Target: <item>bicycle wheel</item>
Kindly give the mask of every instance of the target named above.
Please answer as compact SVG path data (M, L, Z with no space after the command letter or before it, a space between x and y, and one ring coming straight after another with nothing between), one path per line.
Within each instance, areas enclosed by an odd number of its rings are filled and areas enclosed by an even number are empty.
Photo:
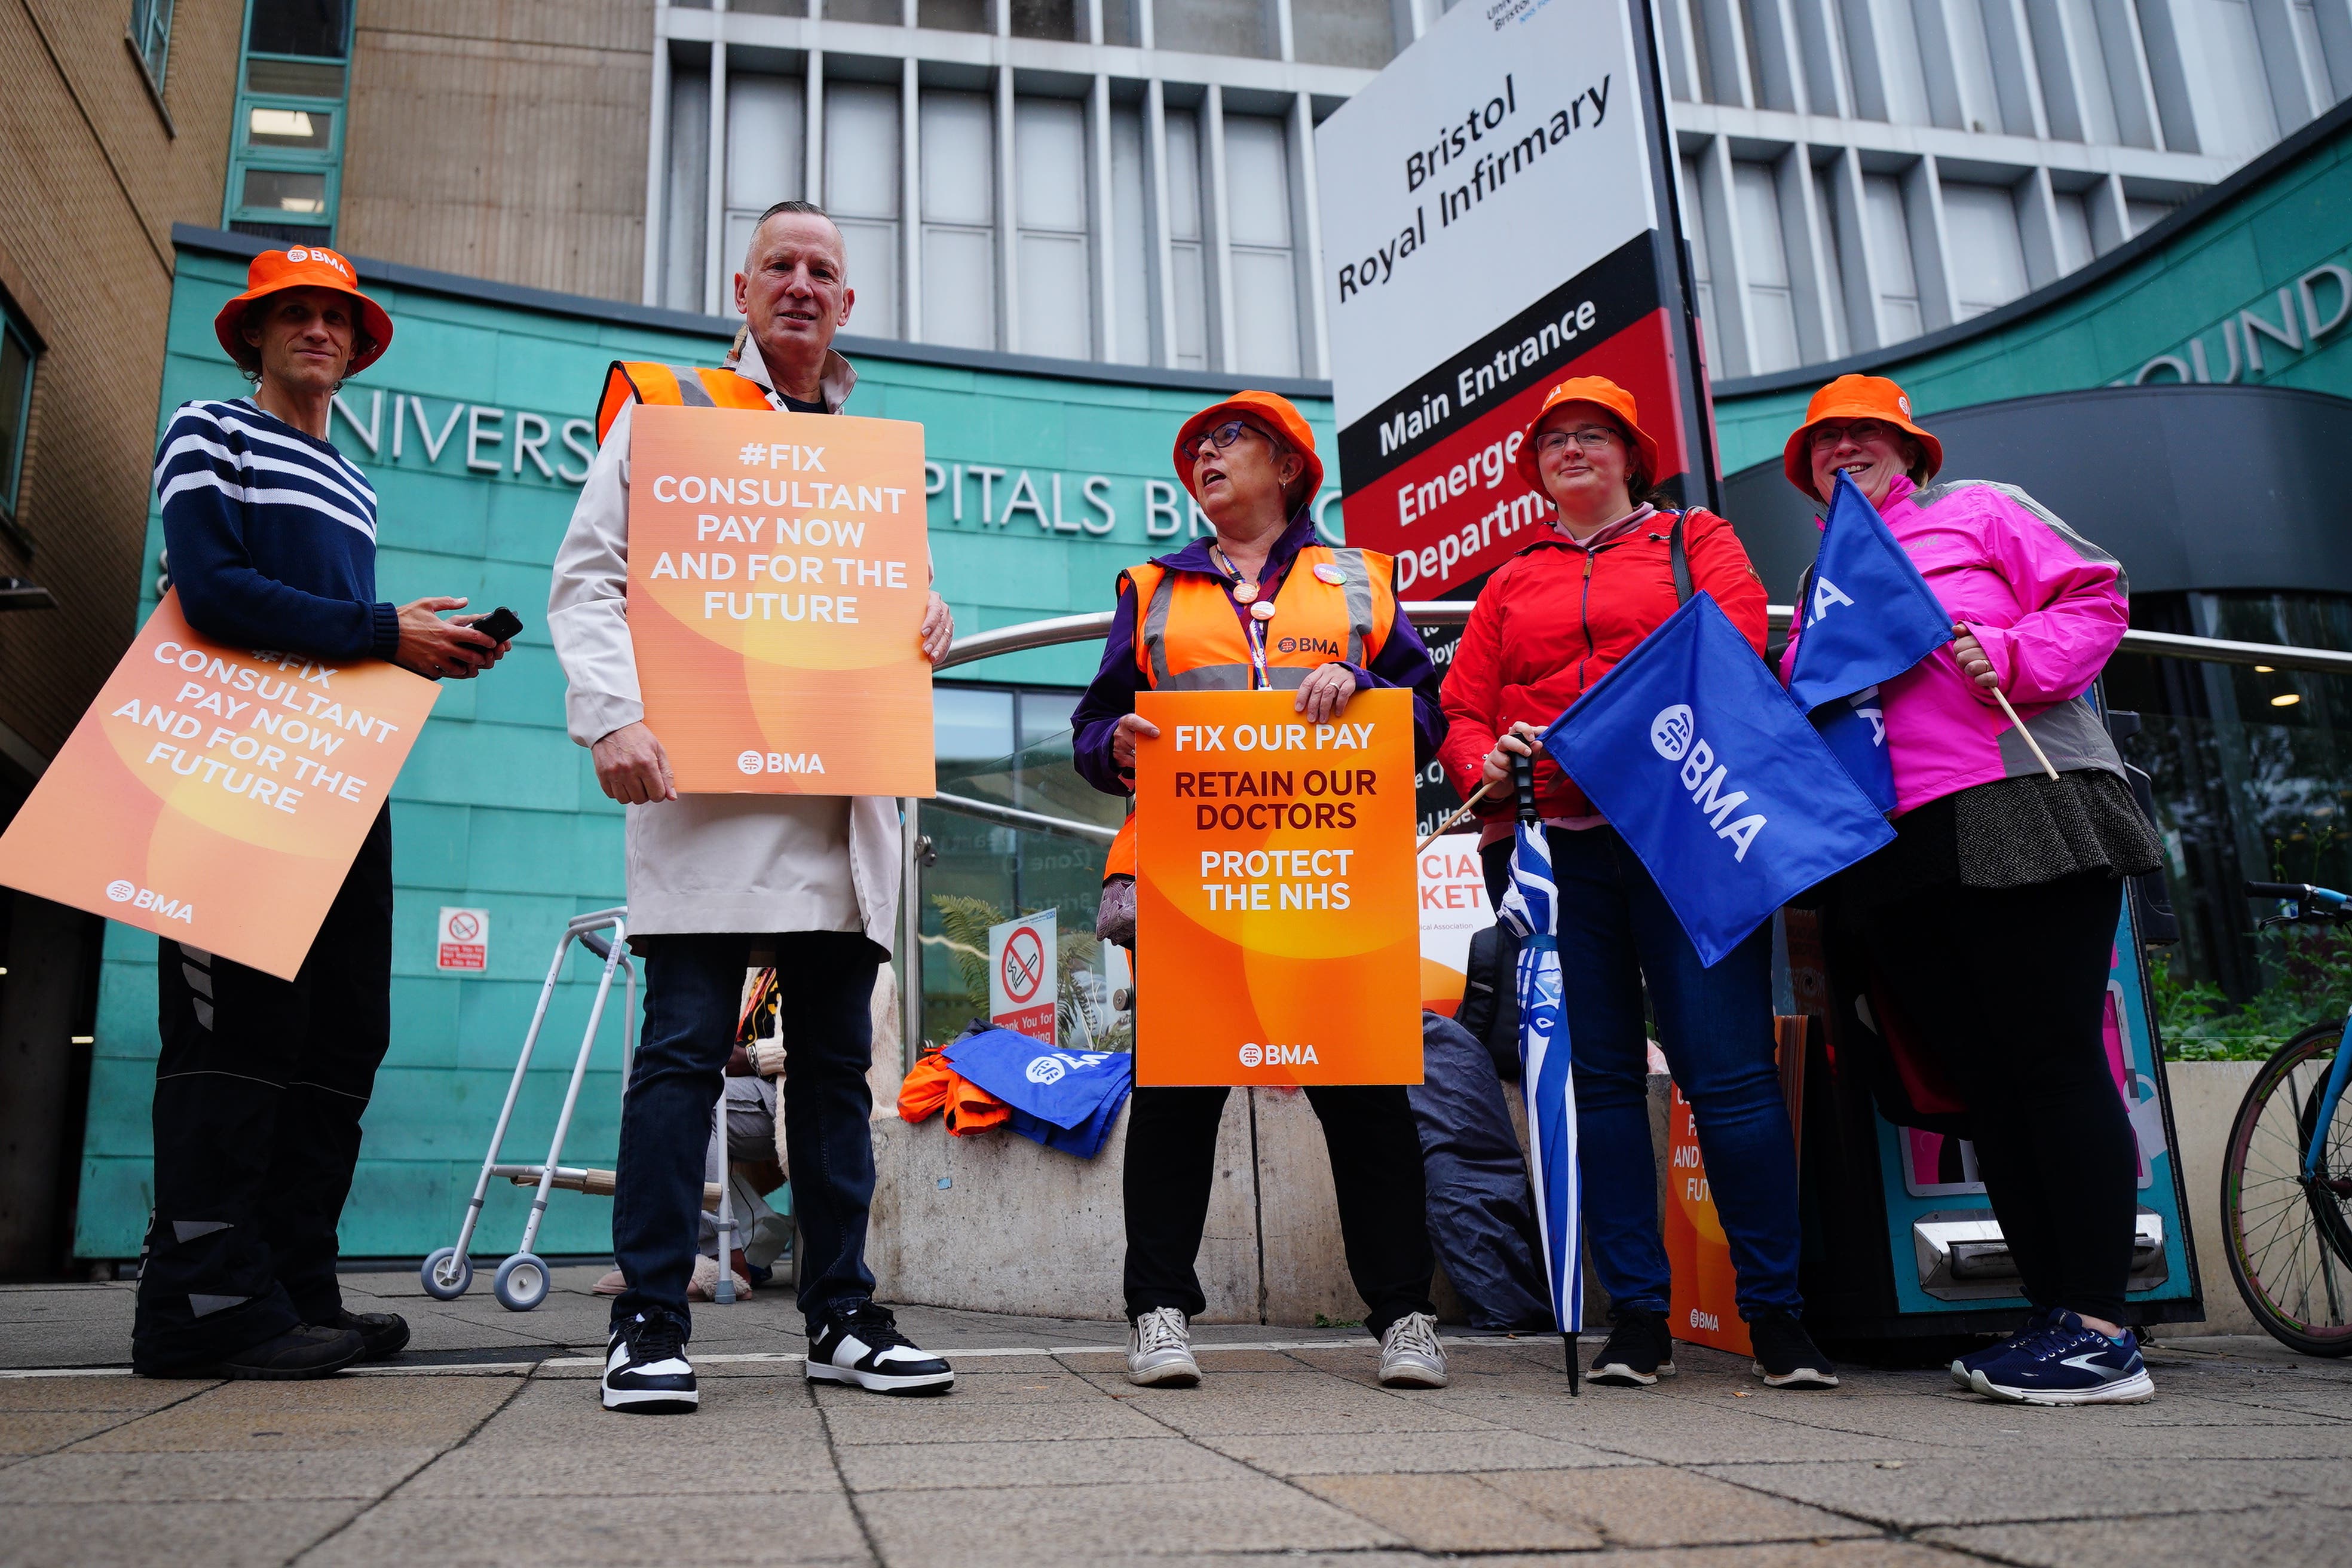
M2294 1350L2324 1357L2352 1354L2352 1092L2337 1105L2326 1129L2317 1127L2319 1102L2344 1027L2332 1023L2315 1026L2292 1038L2259 1071L2238 1110L2226 1152L2221 1195L2230 1268L2241 1296L2267 1332ZM2315 1135L2322 1142L2316 1177L2306 1183L2300 1173L2304 1153Z

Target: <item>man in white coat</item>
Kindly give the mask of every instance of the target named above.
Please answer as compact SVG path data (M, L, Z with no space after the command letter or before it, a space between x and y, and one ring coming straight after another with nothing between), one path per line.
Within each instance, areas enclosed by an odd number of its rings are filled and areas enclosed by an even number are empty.
M894 934L901 870L901 818L890 798L678 794L660 739L646 728L626 613L630 407L621 406L604 437L556 559L548 620L566 678L569 733L592 751L600 787L625 805L630 941L646 965L645 1023L623 1113L614 1215L614 1253L627 1289L615 1300L602 1400L606 1408L654 1413L693 1410L698 1395L685 1348L706 1151L747 968L756 952L777 965L790 1089L783 1111L802 1245L799 1303L808 1321L807 1377L894 1393L943 1392L953 1384L949 1364L913 1347L870 1296L875 1282L863 1257L875 1177L869 1133L870 997ZM839 414L856 376L831 344L854 304L842 235L820 208L796 201L773 207L754 230L734 296L748 323L726 365L780 411ZM933 593L919 636L935 663L953 636L949 609ZM688 398L708 401L699 380L681 372Z

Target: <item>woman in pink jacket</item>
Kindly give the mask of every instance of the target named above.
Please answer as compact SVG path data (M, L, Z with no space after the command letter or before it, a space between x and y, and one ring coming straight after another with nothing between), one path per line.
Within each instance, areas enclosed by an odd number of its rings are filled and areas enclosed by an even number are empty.
M1784 451L1785 472L1800 490L1825 503L1839 470L1847 472L1921 571L1953 622L1954 640L1878 689L1896 791L1896 840L1837 879L1831 915L1838 933L1870 961L1905 1018L1941 1060L1967 1100L1979 1171L2035 1313L2021 1334L1953 1363L1954 1381L1991 1397L2046 1405L2143 1402L2154 1392L2132 1333L2122 1323L2137 1207L2137 1143L2106 1059L2103 1013L2125 878L2156 868L2161 848L2126 785L2119 755L2085 695L2127 626L2126 586L2118 563L2014 487L1978 479L1930 484L1943 459L1939 442L1913 421L1902 389L1885 379L1846 374L1818 392ZM1997 702L2001 690L2059 774L2053 781Z

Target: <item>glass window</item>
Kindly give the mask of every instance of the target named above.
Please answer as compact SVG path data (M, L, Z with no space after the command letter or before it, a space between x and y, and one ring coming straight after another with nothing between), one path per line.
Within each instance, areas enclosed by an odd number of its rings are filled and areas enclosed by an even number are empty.
M1016 202L1019 216L1020 352L1066 358L1087 358L1092 354L1090 250L1087 226L1086 113L1082 104L1066 100L1021 99L1016 101L1014 128Z
M2056 246L2058 268L2063 275L2086 265L2097 254L2092 237L2084 195L2078 192L2056 192L2054 195L2057 226Z
M1111 117L1113 300L1116 315L1111 357L1129 363L1151 363L1155 350L1152 325L1155 306L1150 228L1146 217L1150 189L1144 149L1144 117L1139 106L1114 107Z
M247 117L247 144L250 149L329 152L332 143L333 112L315 108L277 108L256 105L248 107Z
M900 0L827 0L823 9L825 20L839 20L897 26L903 25ZM786 14L803 15L806 7L798 0L783 0L796 7ZM738 0L730 0L730 10L744 8Z
M1183 0L1183 4L1162 4L1154 5L1154 39L1158 48L1202 54L1271 58L1276 53L1271 35L1272 7L1260 0Z
M1140 39L1139 10L1148 0L1101 0L1102 44L1127 47L1135 47Z
M16 521L19 488L37 357L29 336L5 310L0 310L0 520L13 524Z
M1000 767L1014 750L1013 694L1010 691L940 684L934 690L935 748L943 784L950 775L961 777L975 771Z
M923 336L931 342L982 349L996 347L994 253L995 176L992 104L985 94L926 89L920 100L920 171L922 210Z
M982 33L992 32L992 0L918 0L918 26L925 28Z
M759 216L776 202L798 198L803 182L805 117L803 82L796 78L746 74L731 75L728 82L725 262L730 272L740 268ZM691 197L698 214L705 191L698 186ZM870 322L861 322L860 330L875 330Z
M825 205L843 235L848 251L849 284L856 293L850 331L882 337L898 336L899 91L893 86L828 82L824 95Z
M1695 158L1683 159L1683 209L1686 229L1685 238L1690 251L1696 309L1704 330L1713 318L1714 304L1705 218L1700 199L1701 184L1699 163Z
M251 0L247 47L251 53L342 58L347 55L350 29L349 0Z
M1742 162L1733 164L1734 184L1747 276L1750 337L1757 355L1749 374L1763 374L1793 366L1801 362L1775 171L1766 164Z
M344 94L345 72L343 66L285 60L254 59L247 63L246 90L257 94L341 100Z
M677 74L672 77L670 95L669 166L664 215L663 303L670 309L698 312L705 309L705 253L708 196L709 83L707 75Z
M1390 0L1292 0L1294 49L1299 60L1377 69L1388 63L1397 50L1396 13Z
M1176 364L1177 368L1203 369L1207 366L1206 290L1201 142L1197 116L1192 110L1169 110L1165 115Z
M1866 241L1878 290L1878 325L1882 343L1898 342L1918 335L1925 330L1910 245L1906 205L1899 177L1889 174L1866 174L1864 179Z
M323 216L327 210L327 176L323 172L248 169L244 174L239 205L247 209L262 209L292 214Z
M1958 320L1967 320L2019 298L2028 290L2028 279L2014 201L2011 191L2003 187L1952 183L1943 187L1943 202Z
M1017 37L1058 40L1084 40L1086 7L1085 0L1011 0L1011 32Z
M1239 371L1286 376L1299 374L1297 283L1292 247L1292 223L1286 128L1281 120L1228 115L1224 122L1234 293L1232 308Z
M133 0L128 33L150 78L160 93L164 84L174 0Z
M2247 0L2183 0L2179 9L2183 45L2185 73L2200 152L2235 161L2250 157L2278 140L2279 127L2254 17Z

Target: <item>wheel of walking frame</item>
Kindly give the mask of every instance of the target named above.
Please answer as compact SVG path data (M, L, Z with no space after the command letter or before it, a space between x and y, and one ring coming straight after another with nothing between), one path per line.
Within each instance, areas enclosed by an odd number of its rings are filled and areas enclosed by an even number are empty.
M420 1282L426 1294L439 1300L455 1300L468 1289L473 1277L473 1268L469 1258L458 1253L455 1247L446 1247L430 1254L419 1268Z
M2288 1042L2258 1072L2241 1103L2226 1148L2221 1195L2229 1265L2240 1294L2265 1331L2294 1350L2319 1356L2352 1355L2352 1093L2340 1101L2326 1129L2317 1128L2319 1104L2344 1026L2328 1022L2307 1029ZM2312 1181L2302 1178L2302 1157L2316 1133L2321 1154Z
M494 1277L494 1293L499 1303L514 1312L532 1310L546 1299L552 1282L548 1265L535 1256L525 1251L509 1257L500 1264Z

